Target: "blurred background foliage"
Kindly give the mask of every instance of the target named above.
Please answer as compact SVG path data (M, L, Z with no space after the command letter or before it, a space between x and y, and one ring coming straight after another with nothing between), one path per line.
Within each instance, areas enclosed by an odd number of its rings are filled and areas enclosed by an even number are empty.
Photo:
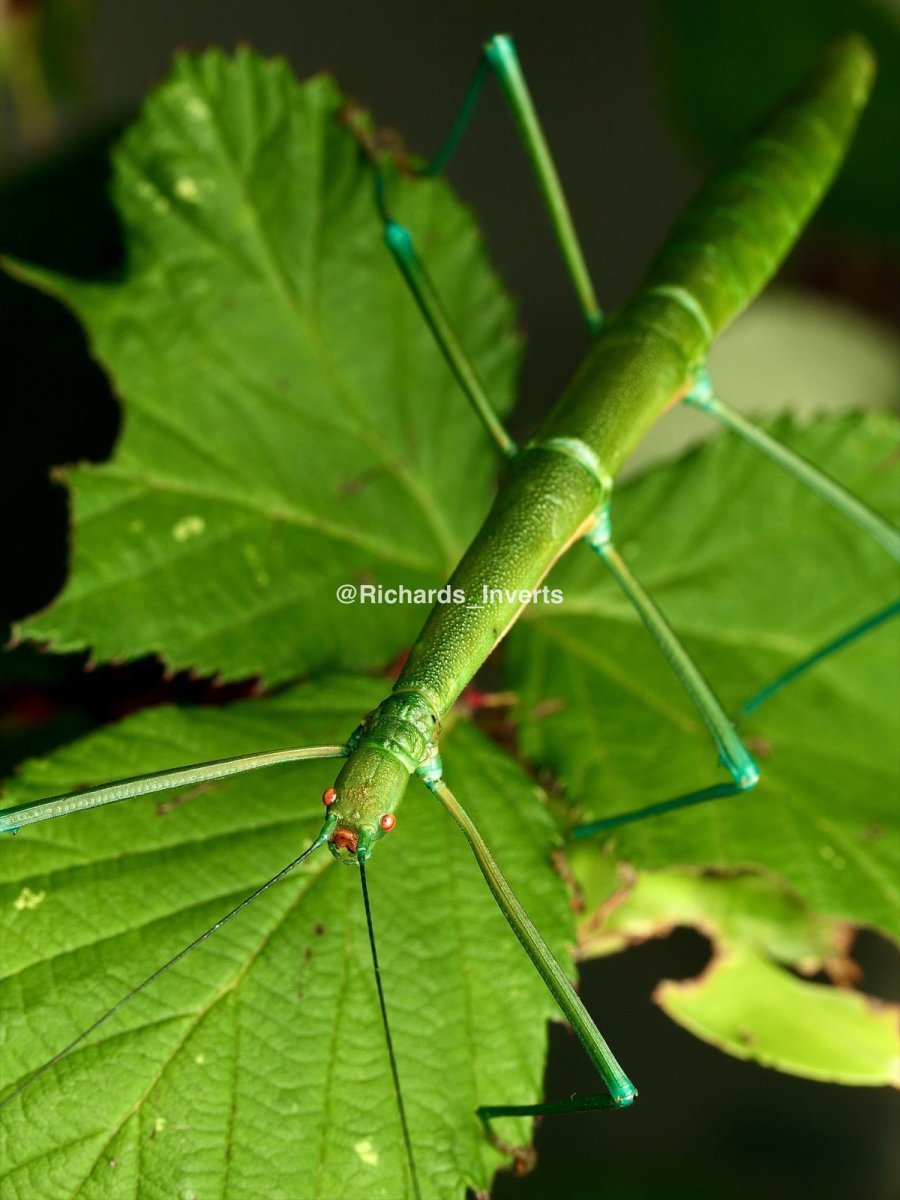
M67 110L79 111L91 91L91 79L88 63L88 47L95 5L93 0L3 0L0 4L0 77L3 83L2 107L3 123L8 135L4 142L5 157L10 156L5 168L14 170L17 158L31 153L52 152L59 136L63 115Z
M261 0L0 0L0 251L84 277L115 273L122 254L115 217L106 196L109 147L177 48L249 41L263 52L285 54L301 78L327 65L382 121L398 126L414 148L427 152L447 129L484 36L503 29L514 34L606 303L615 306L634 285L672 218L703 171L801 76L824 41L853 29L869 37L879 57L879 77L857 141L835 188L781 276L793 289L760 302L718 351L747 408L783 408L787 402L895 404L898 378L895 334L900 272L900 8L895 0L527 0ZM725 1059L677 1029L649 1003L651 989L661 976L683 977L699 971L707 951L700 936L685 932L591 966L587 983L639 1030L648 1054L671 1062L671 1090L648 1098L607 1137L592 1118L545 1124L538 1141L542 1169L528 1180L501 1180L498 1196L596 1196L599 1181L629 1200L689 1196L891 1200L898 1169L888 1096L876 1091L826 1088ZM5 410L0 450L0 638L15 620L45 605L64 582L67 551L67 497L51 473L55 465L107 457L118 433L118 407L74 320L54 302L0 275ZM529 338L518 430L527 429L561 387L584 349L575 307L560 301L562 273L502 105L490 97L451 175L481 216L498 266L519 298ZM167 678L154 660L87 671L84 656L52 657L24 645L0 656L0 771L137 707L165 701L221 703L242 691L187 677ZM883 944L861 939L867 991L887 995L896 989L896 959ZM549 1090L561 1094L592 1084L579 1078L579 1055L557 1029ZM840 331L848 342L845 366L809 375ZM693 434L670 421L647 453L665 456Z

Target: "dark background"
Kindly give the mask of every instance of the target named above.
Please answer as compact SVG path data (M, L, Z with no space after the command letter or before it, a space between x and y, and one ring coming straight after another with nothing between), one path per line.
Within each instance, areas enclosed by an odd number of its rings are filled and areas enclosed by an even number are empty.
M249 42L263 52L284 54L301 77L329 66L345 87L424 154L436 146L452 118L485 35L513 32L605 306L613 308L633 285L703 167L702 151L725 144L799 76L829 34L862 26L877 44L885 71L847 181L787 267L793 280L852 298L861 309L890 320L897 279L895 215L884 181L897 148L895 32L877 4L760 0L500 2L469 0L104 0L83 8L83 24L45 5L43 40L56 117L23 129L6 98L0 205L0 250L85 276L115 271L121 253L115 219L105 200L108 145L148 88L166 74L174 48ZM501 1176L495 1195L512 1198L617 1196L624 1200L724 1197L781 1200L891 1200L900 1193L893 1097L885 1091L820 1086L728 1059L676 1028L649 1000L658 979L696 974L709 955L703 938L684 930L667 939L586 967L584 998L643 1094L629 1113L549 1119L538 1135L539 1169L524 1181ZM66 555L65 492L47 481L49 466L108 454L117 430L117 408L74 323L56 306L4 278L0 283L5 400L0 437L0 625L46 604L63 581ZM528 342L521 422L555 397L584 349L583 333L545 220L501 100L489 93L450 174L481 217L495 260L520 302ZM184 678L168 680L156 662L85 672L83 657L56 659L23 646L6 654L0 665L0 771L99 722L161 699L217 703L239 692ZM548 1092L554 1098L597 1086L572 1036L555 1029ZM871 934L858 945L869 991L886 996L897 989L896 957ZM21 0L14 8L31 20L39 10Z

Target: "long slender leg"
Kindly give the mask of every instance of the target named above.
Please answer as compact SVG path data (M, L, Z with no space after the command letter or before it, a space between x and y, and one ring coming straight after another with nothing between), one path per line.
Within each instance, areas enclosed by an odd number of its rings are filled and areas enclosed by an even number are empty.
M708 414L742 438L844 515L861 530L873 538L896 560L900 561L900 531L819 469L724 403L715 394L708 374L704 368L700 373L693 389L685 397L685 402ZM747 716L779 691L815 665L900 613L900 603L895 602L864 619L823 644L802 660L764 686L741 706L740 717Z
M706 723L717 746L720 761L732 777L731 783L721 783L627 813L620 814L578 827L572 831L574 837L586 837L614 827L709 800L736 795L756 786L760 771L711 688L651 597L644 589L621 557L612 540L609 512L607 507L602 512L594 529L585 539L603 560L639 614Z
M342 757L348 754L347 745L325 745L315 747L293 748L255 753L136 776L95 787L28 802L0 811L0 833L14 833L23 826L80 811L175 788L183 788L289 762Z
M537 181L588 329L595 334L603 320L557 172L520 67L512 40L507 35L496 35L486 43L454 124L439 151L419 172L423 176L435 175L447 164L466 129L489 73L495 74L509 105ZM411 231L393 218L387 202L384 176L376 175L376 194L385 230L385 240L441 350L479 418L504 456L513 457L518 448L493 411L485 388L465 349L416 248ZM377 154L368 149L377 166Z
M436 288L417 253L409 230L391 217L382 205L385 227L385 241L394 256L421 311L449 365L479 418L503 455L511 459L517 452L517 446L502 424L494 411L477 370L467 355ZM379 185L380 198L383 190Z
M888 605L821 646L815 651L766 684L741 705L737 715L739 721L757 710L775 694L794 681L819 662L894 617L900 615L900 601L895 601Z
M450 132L437 152L423 169L421 174L434 175L443 170L455 151L473 114L489 73L494 74L505 97L535 176L569 275L572 281L588 329L593 333L601 327L603 319L558 174L531 97L512 39L506 34L492 36L485 44L474 73Z
M725 404L714 394L708 374L704 369L698 377L694 387L684 398L684 402L707 413L755 447L799 481L807 486L881 544L896 560L900 561L900 531L816 467Z
M423 781L440 801L466 837L497 904L562 1011L572 1026L608 1090L602 1094L537 1105L499 1105L479 1108L478 1113L490 1137L490 1120L502 1116L526 1116L620 1108L630 1105L638 1093L627 1077L551 951L508 884L476 827L457 799L439 776L439 765L435 770L419 772Z

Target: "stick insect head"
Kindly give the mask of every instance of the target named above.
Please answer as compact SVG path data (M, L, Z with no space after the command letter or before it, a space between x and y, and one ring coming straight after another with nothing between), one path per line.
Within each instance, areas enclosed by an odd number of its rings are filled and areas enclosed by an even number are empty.
M376 744L364 743L356 748L347 759L333 787L327 789L322 798L327 810L326 825L331 831L327 834L327 842L333 855L349 865L365 862L370 856L375 844L396 825L394 810L402 798L411 774L400 760Z

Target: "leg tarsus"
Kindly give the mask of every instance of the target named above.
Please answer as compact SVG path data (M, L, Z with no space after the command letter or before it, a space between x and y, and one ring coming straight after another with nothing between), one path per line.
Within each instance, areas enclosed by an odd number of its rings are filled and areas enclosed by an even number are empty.
M789 684L793 682L814 666L836 652L877 628L888 620L900 614L900 601L895 601L873 614L822 645L812 653L772 680L743 703L738 711L739 722L757 710L773 696Z
M490 1120L506 1116L521 1117L555 1115L571 1112L604 1111L630 1107L638 1095L637 1090L632 1086L621 1091L618 1097L606 1092L584 1096L572 1096L568 1100L521 1105L482 1106L476 1111L486 1129Z
M520 1146L504 1141L494 1130L491 1125L491 1117L485 1114L492 1110L479 1107L477 1114L481 1122L485 1136L492 1146L500 1153L512 1159L512 1169L515 1177L522 1177L532 1172L537 1164L537 1154L534 1146Z
M508 1105L482 1106L476 1110L486 1137L497 1150L512 1157L516 1174L525 1174L531 1171L536 1163L536 1155L532 1147L515 1146L502 1140L493 1130L491 1122L499 1117L531 1117L538 1120L547 1115L561 1115L574 1112L588 1112L607 1111L630 1107L637 1095L637 1091L632 1086L630 1091L623 1092L618 1099L607 1092L588 1096L572 1097L568 1100L524 1105Z
M741 781L724 782L630 812L617 815L574 827L570 832L573 838L584 839L620 826L715 799L732 797L752 790L759 781L758 771L755 777L744 777Z

